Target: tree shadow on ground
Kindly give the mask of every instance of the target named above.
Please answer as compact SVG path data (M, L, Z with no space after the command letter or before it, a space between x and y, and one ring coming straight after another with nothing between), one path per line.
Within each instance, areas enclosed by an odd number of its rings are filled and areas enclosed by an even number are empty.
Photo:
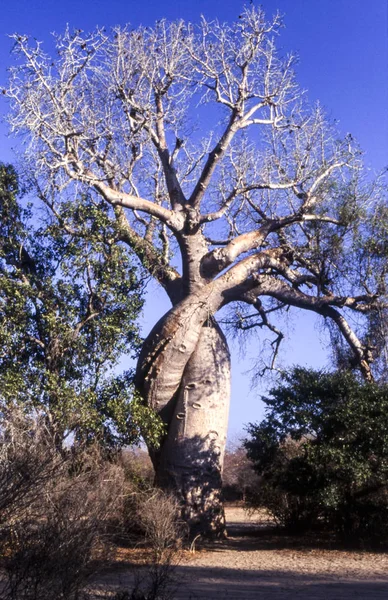
M249 551L269 550L273 551L291 549L302 551L307 550L338 550L350 552L368 552L386 554L388 545L376 544L366 542L342 539L335 536L331 531L317 530L298 534L292 533L280 527L272 526L264 526L259 523L247 524L236 522L228 522L227 527L228 539L226 543L229 549ZM223 544L215 542L210 542L206 545L215 551L226 549Z
M177 567L175 575L178 586L171 600L292 600L354 600L386 600L388 596L388 575L386 581L368 579L358 580L347 577L341 580L341 574L331 573L318 573L310 574L297 571L292 571L226 568L222 567L201 567L182 565ZM120 589L129 589L134 580L130 570L115 577L112 573L100 579L99 586L105 590L116 591Z

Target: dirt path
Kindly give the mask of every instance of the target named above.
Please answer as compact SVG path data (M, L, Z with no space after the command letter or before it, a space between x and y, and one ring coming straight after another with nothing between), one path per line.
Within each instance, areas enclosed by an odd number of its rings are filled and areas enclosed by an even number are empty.
M294 538L269 534L263 527L262 519L255 517L249 519L241 508L228 508L227 514L230 536L227 541L217 544L210 550L196 552L185 559L176 569L177 583L176 600L300 600L388 600L388 554L367 552L348 552L322 547L317 548L313 538L302 545ZM110 576L104 582L117 588L129 584L129 573L122 572L119 578Z
M227 509L227 517L230 533L230 539L218 549L197 555L184 569L189 582L185 591L181 590L177 597L181 599L190 598L189 589L192 598L217 600L225 598L233 600L249 600L254 598L272 600L311 599L324 600L329 599L336 600L361 599L366 600L383 599L388 600L388 554L360 552L347 552L336 550L298 547L291 538L262 535L262 521L258 518L249 519L242 509Z

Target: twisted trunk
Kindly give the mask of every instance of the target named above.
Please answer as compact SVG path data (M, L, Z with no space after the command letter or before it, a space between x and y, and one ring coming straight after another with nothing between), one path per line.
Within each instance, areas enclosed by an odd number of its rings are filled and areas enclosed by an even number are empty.
M217 325L210 322L203 326L196 346L185 368L179 389L174 400L174 410L168 426L167 436L159 451L153 455L157 483L163 488L174 489L182 501L184 519L189 523L192 536L199 532L214 535L223 535L225 531L225 522L221 496L221 475L226 439L229 407L230 387L230 357L225 338Z
M150 450L156 474L156 481L163 489L172 490L181 499L183 516L189 525L191 535L201 534L221 536L225 534L225 522L221 496L221 476L226 438L230 392L230 357L226 340L218 325L209 315L212 311L212 300L208 297L206 302L199 296L189 297L171 310L153 329L145 342L139 361L137 375L138 387L149 405L155 409L166 424L167 433L158 450ZM217 299L215 294L213 300L217 305Z

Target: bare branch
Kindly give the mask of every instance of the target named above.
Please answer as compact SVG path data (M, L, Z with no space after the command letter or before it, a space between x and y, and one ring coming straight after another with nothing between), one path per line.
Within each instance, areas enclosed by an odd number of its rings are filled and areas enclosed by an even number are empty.
M272 276L260 276L258 285L247 291L241 295L240 299L253 304L258 296L265 295L270 296L282 302L295 307L302 308L315 312L334 321L352 349L358 361L360 368L364 375L369 381L372 377L369 365L372 359L369 351L361 342L343 315L340 314L333 306L334 303L329 299L315 298L293 288Z

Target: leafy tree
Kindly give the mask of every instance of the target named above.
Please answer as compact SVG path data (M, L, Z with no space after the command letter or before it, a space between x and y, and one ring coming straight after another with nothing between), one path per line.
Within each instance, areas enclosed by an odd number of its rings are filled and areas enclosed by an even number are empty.
M373 244L373 234L386 207L380 180L370 185L363 175L361 153L350 135L341 140L333 125L328 122L320 106L310 107L295 80L293 57L280 58L274 42L281 24L278 15L268 22L261 10L251 7L243 11L236 23L230 25L202 19L200 24L157 22L154 28L115 28L109 35L102 28L90 34L77 30L56 37L56 58L47 57L40 43L30 42L26 36L15 35L15 51L20 63L13 69L7 94L12 106L12 131L26 135L27 157L43 199L57 217L62 230L83 228L68 205L75 189L86 197L87 228L107 217L115 223L116 241L130 247L150 274L163 286L173 308L156 324L142 347L137 370L137 385L146 403L160 415L169 431L157 452L151 452L159 484L178 491L193 529L222 534L225 525L220 501L221 473L226 434L230 383L230 361L227 343L214 315L226 305L232 309L232 320L238 328L268 327L274 336L273 347L275 357L283 334L270 317L292 305L314 312L334 326L349 346L353 361L368 380L372 378L370 364L375 354L366 334L366 315L385 306L387 275L386 244Z
M386 536L388 511L388 386L371 383L362 383L352 373L329 373L297 368L283 376L283 383L270 391L270 396L263 399L267 406L267 416L260 424L248 426L249 437L245 443L249 457L254 463L254 468L262 479L252 503L266 505L281 523L299 527L316 525L325 521L335 530L347 535L372 536Z
M65 437L72 434L85 440L98 437L109 447L138 441L140 425L144 427L144 434L157 435L153 428L155 417L134 399L131 370L117 377L112 372L123 352L136 353L140 343L136 320L142 308L142 283L126 249L111 241L109 220L104 207L94 207L89 198L83 198L76 217L83 221L82 210L96 211L96 219L83 237L64 232L57 225L48 223L38 228L32 218L32 207L23 208L18 198L18 178L12 166L0 165L0 339L1 343L0 366L0 399L4 406L17 402L29 412L37 411L45 415L60 448Z

